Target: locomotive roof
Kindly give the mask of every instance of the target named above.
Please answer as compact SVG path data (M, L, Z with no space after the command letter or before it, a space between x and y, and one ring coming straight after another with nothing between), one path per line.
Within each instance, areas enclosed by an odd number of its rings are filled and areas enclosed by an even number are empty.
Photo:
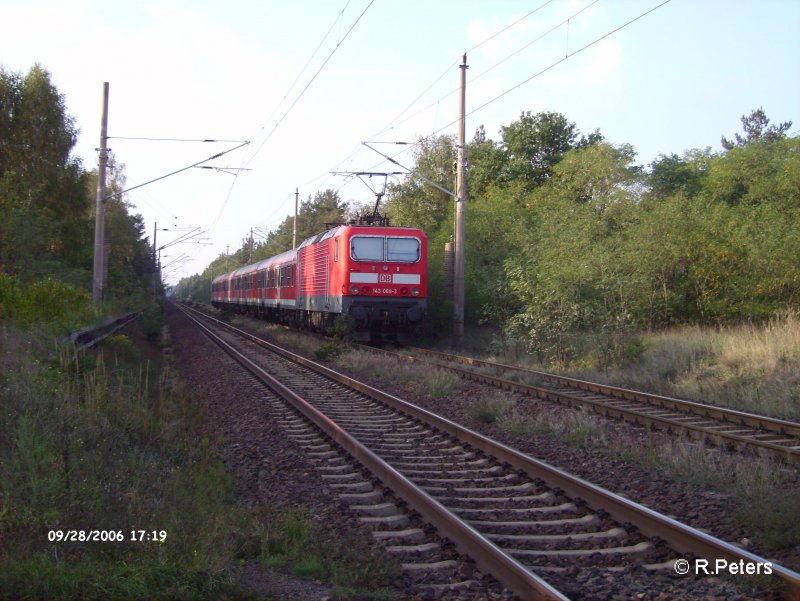
M310 237L303 241L297 248L301 248L327 239L340 233L344 230L349 229L371 231L377 234L386 233L398 230L415 230L424 236L423 232L417 228L400 226L381 226L351 223L346 224L341 224L323 232Z

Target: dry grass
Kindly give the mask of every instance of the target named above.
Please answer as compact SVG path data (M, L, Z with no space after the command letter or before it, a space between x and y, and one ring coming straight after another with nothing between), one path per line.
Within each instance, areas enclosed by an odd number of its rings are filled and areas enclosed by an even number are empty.
M520 436L542 434L554 436L568 445L576 448L605 447L608 441L608 436L602 423L597 417L584 410L540 411L534 415L523 413L514 407L501 415L497 421L498 425L511 435Z
M375 380L436 398L446 397L460 388L462 383L461 379L455 374L429 365L404 362L394 358L359 350L351 350L342 354L335 359L336 365L353 373L371 380Z
M580 377L735 408L741 410L795 420L800 419L800 317L795 313L785 313L762 325L749 324L719 328L686 327L646 336L643 341L644 351L633 361L624 367L606 371L595 370L576 373Z
M514 417L519 418L516 411L514 404L505 394L498 392L485 396L473 406L471 414L476 421L483 423L495 423L502 419L504 423L508 424Z
M635 460L642 462L643 458L653 465L667 471L680 479L702 488L708 487L736 497L740 502L735 517L748 531L757 535L769 550L781 550L793 547L800 541L800 491L796 472L770 456L762 456L730 454L696 441L674 438L670 438L657 444L650 441L644 447L633 450Z

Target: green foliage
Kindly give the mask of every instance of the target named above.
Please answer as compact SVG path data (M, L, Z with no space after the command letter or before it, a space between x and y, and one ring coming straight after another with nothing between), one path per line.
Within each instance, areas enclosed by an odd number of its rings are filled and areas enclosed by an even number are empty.
M96 175L85 171L79 159L70 156L79 136L74 117L68 116L64 96L52 85L50 73L37 63L24 76L0 69L0 221L0 271L17 276L25 284L48 278L67 282L76 288L90 290L93 247L94 207ZM150 286L150 280L143 281L143 275L152 273L149 248L144 238L142 218L128 214L129 205L117 198L106 203L106 239L109 243L107 298L115 304L139 300L142 289ZM112 154L109 164L109 193L124 189L124 167L117 164ZM19 312L20 318L28 322L48 318L44 307L26 307ZM67 304L73 301L67 289ZM57 306L53 311L64 311Z
M393 224L420 228L428 234L437 231L450 216L453 204L452 196L424 181L418 174L447 190L453 190L453 163L456 156L455 144L452 136L441 136L433 138L420 139L415 149L416 168L403 183L390 185L388 197L385 207L385 212L391 219Z
M453 373L445 370L437 369L432 369L423 373L420 380L422 390L427 394L435 398L443 398L457 391L462 385L460 378Z
M265 540L261 561L263 565L274 567L289 567L294 574L301 577L332 580L338 587L350 590L377 589L391 583L399 574L399 567L378 557L359 540L344 540L337 534L332 537L318 521L314 520L305 507L300 506L292 510L279 512L264 526ZM375 598L370 594L366 598Z
M324 361L331 361L337 358L342 353L342 348L340 344L332 341L330 342L326 342L321 345L314 351L314 355L317 360Z
M143 311L139 319L141 326L146 338L151 341L156 341L161 336L161 332L164 325L163 307L160 305L150 305Z
M751 112L752 114L740 117L745 135L744 137L737 133L733 142L723 136L721 139L722 146L727 150L731 150L736 147L742 147L747 146L755 142L770 142L782 139L785 135L785 133L792 125L791 121L785 122L778 125L769 125L770 121L762 107Z
M226 571L233 557L235 541L230 533L257 529L245 513L233 503L233 485L209 442L198 438L200 407L176 386L167 390L152 365L141 366L128 337L118 335L108 339L117 357L112 370L107 370L101 357L93 366L71 362L64 352L56 361L41 360L30 352L37 344L10 327L4 330L0 350L15 349L0 356L0 488L3 492L3 510L0 514L0 598L96 599L119 598L230 598L236 592ZM87 529L122 531L125 542L48 542L47 534L50 530ZM168 534L165 542L130 542L130 530L163 530Z
M72 117L67 116L64 98L51 83L49 73L37 64L24 76L0 70L0 137L3 141L3 149L0 153L0 219L4 225L0 232L0 268L12 273L24 271L33 261L52 255L64 257L73 265L79 263L85 256L89 203L85 188L87 178L78 160L69 157L77 139L77 129Z
M518 244L505 260L505 275L519 308L505 320L507 334L523 342L541 360L568 365L588 336L596 350L596 360L605 365L619 364L629 355L636 328L653 328L675 323L716 323L746 319L764 320L787 306L796 306L800 290L800 266L793 257L799 256L800 190L800 139L784 137L783 128L768 135L753 136L720 156L702 150L658 159L648 175L634 165L632 148L596 142L564 153L545 183L534 190L525 201L529 210L510 226L514 234L502 234Z
M479 422L487 424L494 423L512 412L512 403L504 396L498 394L478 401L472 410L472 418Z
M20 293L16 278L0 271L0 319L10 319L18 309L20 302Z
M519 120L501 128L503 141L502 146L505 157L504 165L499 176L502 183L521 182L527 190L532 190L545 183L550 176L554 167L560 160L563 155L575 146L578 134L576 126L559 113L543 112L532 115L530 111L524 111Z
M24 324L45 324L63 333L90 323L98 318L98 314L91 308L91 299L88 293L62 281L51 279L46 279L27 284L20 284L16 278L0 272L0 319L12 319Z

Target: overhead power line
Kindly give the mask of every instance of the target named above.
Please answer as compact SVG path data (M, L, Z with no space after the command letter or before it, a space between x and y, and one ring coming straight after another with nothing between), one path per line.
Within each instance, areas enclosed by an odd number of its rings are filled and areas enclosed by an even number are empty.
M484 103L468 112L466 116L472 115L483 109L496 101L554 68L569 59L620 31L670 2L672 0L664 0L664 1L633 18L572 52L567 52L563 57L529 77ZM440 133L459 122L455 119L421 139L427 139ZM406 147L401 151L392 156L396 157L408 151L409 146L419 145L420 141L415 142L402 142Z
M298 73L298 74L283 96L259 130L259 132L265 128L279 108L287 98L310 64L335 27L336 23L341 21L347 8L351 0L347 0L345 5L334 20L316 48Z
M405 108L382 129L371 137L376 138L387 130L392 129L398 119L404 114L421 98L442 79L451 72L451 68L459 64L460 58L451 64L421 93ZM555 0L547 0L533 10L504 27L472 47L465 52L469 55L472 52L531 16ZM422 109L424 111L442 100L441 98L434 103ZM451 92L446 97L455 92ZM414 117L413 114L409 119Z
M440 103L445 99L457 92L459 88L455 88L447 94L410 115L401 121L399 119L440 81L451 72L451 69L459 63L460 58L449 65L445 70L383 128L369 138L375 139L385 132L410 120ZM554 0L547 0L528 13L513 21L508 25L500 29L467 50L467 54L481 47L533 15L550 4ZM473 80L486 74L497 66L540 40L599 1L594 0L557 25L513 53L509 55L485 71L477 75ZM354 158L363 147L360 143L349 155L337 163L337 167L348 161L352 162ZM309 180L309 184L323 179L327 174L322 174ZM333 168L329 172L337 169Z
M564 57L548 66L526 79L469 112L467 116L471 115L477 112L513 91L535 79L565 61L593 46L639 20L670 2L672 0L664 0L664 1L611 31L597 38L571 53L567 52ZM434 135L455 124L459 120L455 120L431 134Z
M276 130L290 113L336 52L340 46L347 38L375 1L370 0L370 2L347 31L343 37L338 40L334 48L310 80L269 132L265 138L258 146L249 158L243 164L242 168L248 167L270 139ZM226 207L238 179L238 175L235 175L227 194L210 228L211 232L213 232ZM318 49L316 49L301 71L300 75L290 87L289 92L293 88L299 78L305 70L308 64L316 53ZM320 44L324 43L336 22L340 19L337 18ZM342 14L349 4L349 0L342 11Z
M367 6L337 44L319 68L282 116L273 127L267 136L261 143L250 158L246 161L245 166L250 164L269 140L280 125L290 113L336 52L340 46L347 38L375 1L371 0Z
M247 141L241 140L213 139L194 139L172 138L148 137L115 136L108 136L107 139L137 140L144 141L162 141L185 142L214 143L242 143Z
M222 156L237 149L249 144L249 142L243 142L235 147L225 151L216 154L208 158L161 176L148 181L115 193L106 196L101 200L104 202L131 191L172 176Z
M529 48L565 25L569 25L570 21L578 16L600 0L594 0L588 4L521 47L498 61L491 66L471 78L468 83L471 84L495 69L521 52ZM456 87L446 94L425 106L403 120L386 127L373 137L376 137L387 130L404 123L409 120L439 104L446 99L458 92L459 88ZM522 20L523 19L519 19L507 27L491 36L470 50L476 49ZM441 76L408 107L402 112L404 112L420 98L436 83L443 77ZM449 66L445 73L448 73L459 62L457 61Z

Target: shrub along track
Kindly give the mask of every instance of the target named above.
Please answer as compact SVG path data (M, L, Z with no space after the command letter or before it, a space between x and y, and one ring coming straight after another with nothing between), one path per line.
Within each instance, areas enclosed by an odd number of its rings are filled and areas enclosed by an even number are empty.
M452 541L460 552L473 559L481 571L492 574L522 598L560 597L558 590L577 597L600 598L640 591L639 598L704 596L710 593L728 595L727 583L696 577L674 578L673 563L685 553L705 558L761 563L765 560L590 484L432 414L294 355L291 361L263 351L264 346L285 356L289 354L244 332L211 334L217 343L224 347L223 339L243 350L237 359L283 397L293 402L293 409L274 404L285 420L287 432L317 458L324 479L351 503L352 510L377 527L375 537L389 541L388 550L400 556L407 573L421 574L426 587L439 594L448 589L472 592L477 585L487 595L486 579L474 578L470 564L446 554L453 552L443 541ZM436 527L443 540L408 525L415 521L414 512ZM800 575L775 565L773 571L795 587L800 587ZM331 438L344 447L355 461L345 459L331 446ZM297 411L316 422L315 429L297 415ZM383 490L375 488L374 478L380 478ZM252 342L243 345L240 334Z
M409 348L403 353L367 346L360 346L365 350L387 354L408 361L418 361L421 357L438 367L452 371L462 377L503 389L574 407L585 407L604 416L665 431L686 434L698 439L711 441L719 446L765 452L795 465L800 465L800 423L792 422L691 401L673 398L590 382L549 373L421 348ZM539 382L539 386L521 383L486 373L488 371L499 372L507 376L531 378ZM474 369L456 368L453 363L466 365Z

